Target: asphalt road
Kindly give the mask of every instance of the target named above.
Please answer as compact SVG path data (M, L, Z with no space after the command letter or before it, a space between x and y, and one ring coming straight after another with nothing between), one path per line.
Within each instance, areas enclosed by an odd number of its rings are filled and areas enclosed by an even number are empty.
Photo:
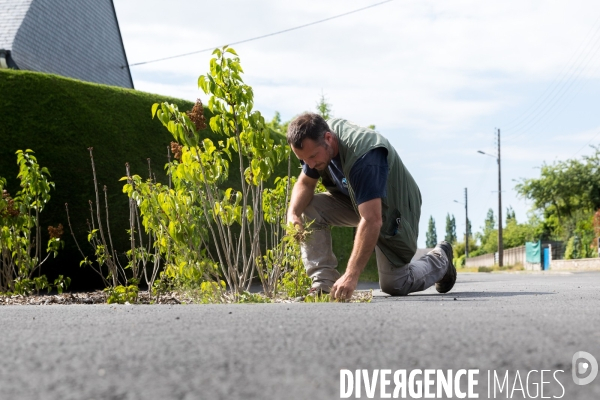
M454 376L462 369L479 369L473 391L481 398L541 398L540 387L544 387L544 398L600 399L600 376L586 386L575 385L571 374L573 353L584 350L600 361L600 273L571 274L461 274L454 290L444 296L433 289L403 298L376 297L371 304L271 304L151 306L96 305L0 306L0 399L308 399L340 399L340 370L364 369L371 378L376 370L388 369L400 379L402 369L418 378L410 388L418 392L420 375L414 370L439 369ZM496 385L487 385L488 372L502 381L507 378L503 391ZM466 390L467 377L459 375L460 393ZM381 397L379 380L374 397ZM361 386L362 398L366 398L366 386ZM392 393L395 387L393 382L386 392Z

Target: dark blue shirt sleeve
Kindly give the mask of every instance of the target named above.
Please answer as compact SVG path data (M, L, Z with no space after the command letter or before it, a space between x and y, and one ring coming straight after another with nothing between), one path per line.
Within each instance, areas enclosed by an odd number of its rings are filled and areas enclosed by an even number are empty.
M377 148L368 152L354 163L350 172L349 180L354 192L355 202L359 205L367 201L377 198L386 198L386 188L388 175L387 150L384 148Z
M310 168L310 167L301 160L302 169L304 173L305 174L310 177L314 179L319 179L320 177L318 170Z

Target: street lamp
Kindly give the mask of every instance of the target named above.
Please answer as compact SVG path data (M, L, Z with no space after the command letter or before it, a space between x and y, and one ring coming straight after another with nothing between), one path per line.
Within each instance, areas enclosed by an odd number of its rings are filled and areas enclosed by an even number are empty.
M500 129L497 129L497 141L498 147L497 158L478 149L478 153L492 157L496 159L498 166L498 264L500 267L503 266L503 250L502 227L502 216L501 175L501 163L500 140Z
M468 258L468 247L469 230L468 209L468 205L467 188L465 188L465 204L464 202L465 210L466 221L465 236L465 259ZM464 204L456 200L453 201L459 204Z

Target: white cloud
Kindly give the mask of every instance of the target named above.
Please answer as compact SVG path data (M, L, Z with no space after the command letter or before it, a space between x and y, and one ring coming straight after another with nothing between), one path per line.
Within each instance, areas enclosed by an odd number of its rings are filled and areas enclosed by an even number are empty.
M373 124L394 144L422 189L424 201L421 229L423 238L429 214L434 215L441 233L446 212L456 209L451 199L462 196L465 185L473 192L473 227L480 227L488 207L494 207L495 161L475 152L480 149L494 153L494 127L525 114L525 123L503 131L503 173L507 205L511 203L522 221L529 206L512 192L513 178L534 176L541 162L570 157L600 130L598 113L594 108L600 92L600 24L595 24L600 14L600 2L593 0L554 1L530 0L491 2L460 0L450 2L409 0L392 2L314 26L234 46L241 57L246 82L255 88L255 107L269 119L277 109L285 120L314 106L322 90L333 105L334 114L365 125ZM200 2L144 0L114 0L130 63L184 53L282 30L373 4L373 0L281 2L276 0ZM206 98L196 87L197 77L208 70L210 52L131 68L137 89L189 99ZM564 95L551 97L543 91L562 74L579 80L564 84ZM533 114L531 106L541 96L554 104Z

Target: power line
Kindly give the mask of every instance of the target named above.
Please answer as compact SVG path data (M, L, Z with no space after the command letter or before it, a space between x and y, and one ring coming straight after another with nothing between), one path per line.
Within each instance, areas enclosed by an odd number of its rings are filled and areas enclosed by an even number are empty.
M225 45L231 46L256 40L292 31L325 22L375 7L395 0L386 0L381 2L377 3L341 14L298 26L275 32L239 41L217 46L213 46L204 49L186 53L162 58L148 61L130 64L128 65L129 67L152 63L191 55L214 50L215 48L222 47ZM122 70L126 66L121 66Z
M521 144L533 141L533 140L538 138L542 134L547 132L543 129L546 127L552 122L558 118L559 114L567 108L573 101L581 91L584 87L584 82L580 81L572 92L566 100L562 103L562 108L552 113L551 117L546 120L540 125L536 126L536 132L533 128L528 132L532 134L522 140L521 139ZM517 138L523 135L526 131L521 131L521 132L510 137L506 142L515 142ZM594 75L600 69L600 65L593 70L592 75ZM553 104L552 108L557 105L558 104Z
M590 143L600 135L600 131L598 131L595 136L591 139L583 146L574 154L569 158L574 158L579 152L589 145L590 145Z
M546 91L554 86L554 87L546 97L542 96L538 99L539 103L526 117L522 118L522 116L520 121L504 129L510 133L507 137L507 141L513 141L537 124L540 120L557 106L562 98L579 78L583 72L587 70L590 63L595 59L600 47L596 47L600 41L600 35L595 40L590 51L586 52L582 49L580 54L561 79L557 78L548 88ZM600 27L599 26L584 47L586 47L593 41ZM516 128L521 124L521 128Z
M552 110L559 105L561 100L569 91L578 80L582 73L587 70L589 63L594 60L597 54L600 50L600 46L592 53L587 53L591 56L581 68L578 67L577 73L573 75L566 80L561 85L560 89L553 98L549 98L545 106L524 125L520 128L512 130L513 134L510 138L511 142L522 135L533 127ZM600 43L600 36L597 42ZM555 115L559 112L558 110Z
M596 29L596 26L600 20L600 18L598 18L586 36L586 38L589 37L585 45L586 40L584 39L577 50L572 54L568 62L563 67L561 71L557 76L552 84L550 84L532 105L524 112L516 118L503 126L503 130L511 130L522 123L529 118L528 113L532 114L547 100L543 97L550 97L559 84L559 82L569 75L570 72L579 61L578 60L584 53L585 47L587 47L600 29L599 25ZM529 111L538 103L540 103L530 113ZM546 95L546 94L549 90L551 92Z

